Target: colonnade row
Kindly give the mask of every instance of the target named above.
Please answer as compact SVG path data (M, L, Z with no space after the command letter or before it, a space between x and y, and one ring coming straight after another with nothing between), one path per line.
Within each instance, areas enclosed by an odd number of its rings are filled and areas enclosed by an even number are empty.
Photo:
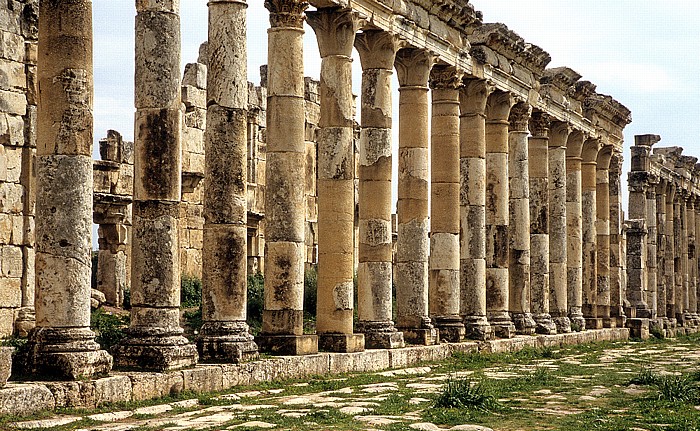
M627 223L629 291L630 307L637 316L655 321L662 329L669 329L679 326L696 326L700 324L700 318L698 306L699 270L700 262L697 255L697 237L700 232L700 190L698 186L700 170L696 157L682 155L683 148L677 147L654 148L652 154L652 147L662 139L656 135L641 135L635 137L635 144L632 148L632 164L629 176L629 219Z
M620 142L609 143L576 130L483 80L436 61L429 51L408 46L387 32L369 29L359 32L361 21L351 12L332 8L305 13L316 34L322 59L320 83L321 112L318 140L318 290L317 335L303 334L304 208L305 143L304 126L303 31L306 3L298 0L269 0L267 132L265 220L266 251L263 328L254 341L246 323L246 134L247 124L246 1L210 0L209 23L203 259L203 326L196 345L187 341L179 324L179 292L178 207L181 197L180 21L177 1L136 1L135 141L131 302L131 321L127 336L110 355L95 344L89 318L92 199L92 45L91 1L40 3L37 180L36 329L31 333L29 371L74 377L108 372L113 363L122 368L169 370L194 364L197 360L234 362L257 356L258 349L278 354L304 355L319 350L350 352L371 348L396 348L407 342L421 344L522 334L562 332L620 324L624 322L619 199ZM354 225L354 169L351 55L355 46L363 66L359 155L358 325L353 325ZM391 76L395 68L399 82L398 239L396 255L392 260L391 200L392 132ZM392 278L396 285L396 322L392 322Z

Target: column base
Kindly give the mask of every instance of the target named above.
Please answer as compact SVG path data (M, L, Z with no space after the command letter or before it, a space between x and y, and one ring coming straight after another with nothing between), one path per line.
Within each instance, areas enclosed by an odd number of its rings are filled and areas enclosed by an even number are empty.
M124 369L131 369L161 372L179 369L196 365L198 358L197 347L183 336L170 333L166 335L149 335L137 336L138 330L129 330L132 334L114 347L115 366Z
M650 338L650 332L649 319L645 318L632 318L627 320L627 327L630 328L630 337L639 339L646 340Z
M553 335L557 334L557 328L555 324L552 319L551 315L547 313L541 314L534 314L533 317L536 325L535 328L535 333L545 335Z
M16 335L23 338L28 337L32 329L34 329L36 325L36 320L35 311L34 307L23 307L17 310L17 317L15 320L15 327Z
M531 313L512 313L512 318L515 325L516 330L516 334L521 335L534 335L535 331L537 325L532 316Z
M594 330L603 328L603 320L602 318L592 317L586 317L585 320L585 328Z
M602 317L603 323L603 328L616 328L617 326L617 322L616 318L610 317L604 317L603 319Z
M29 340L25 349L24 358L16 357L16 364L19 368L24 364L24 372L33 376L42 376L64 380L74 380L99 376L108 374L113 364L113 358L94 341L95 334L88 328L34 328L29 335Z
M585 330L585 319L582 312L581 307L571 307L569 310L569 314L568 316L570 320L571 324L572 331L579 332Z
M318 349L320 350L339 353L351 353L365 351L365 338L364 334L356 333L354 334L322 334L318 335Z
M439 332L439 339L445 341L454 343L459 342L464 338L465 332L465 328L459 316L438 316L433 319Z
M433 327L434 328L396 328L403 333L403 337L406 342L417 345L434 345L439 343L439 334L438 329Z
M401 348L405 346L403 333L397 331L392 321L384 322L362 322L362 321L357 324L356 329L359 333L363 333L365 340L365 349L390 349Z
M318 335L292 335L262 334L255 338L261 352L269 353L273 355L288 356L300 356L318 353Z
M465 334L465 338L474 340L485 341L490 340L494 338L494 331L485 316L467 316L464 318Z
M487 318L490 323L496 337L503 338L513 338L516 333L516 328L507 312L497 312L488 314Z
M253 340L252 335L248 333L248 325L244 322L206 322L201 329L200 335L196 341L200 361L207 362L239 363L257 359L259 356L257 344Z
M621 316L617 316L614 318L616 327L621 328L622 328L626 327L627 317L628 316L622 315Z
M571 323L570 319L565 316L562 317L555 317L552 319L558 333L562 334L565 333L572 333Z

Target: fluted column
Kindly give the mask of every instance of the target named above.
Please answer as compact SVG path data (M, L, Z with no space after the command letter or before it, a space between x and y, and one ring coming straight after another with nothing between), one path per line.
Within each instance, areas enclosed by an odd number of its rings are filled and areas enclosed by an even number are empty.
M668 187L666 181L661 178L655 190L656 198L657 230L658 234L657 247L657 316L659 320L664 326L668 326L668 320L666 312L668 270L667 265L668 245L666 205L666 191Z
M247 298L247 156L248 100L246 22L247 4L245 0L209 0L209 21L207 87L207 116L205 136L204 231L202 257L202 316L204 323L197 341L200 357L206 361L240 362L257 356L257 347L248 331L246 308Z
M609 205L610 209L609 213L610 249L610 310L611 318L614 319L617 327L625 327L626 319L624 308L624 300L625 294L623 284L622 261L623 252L622 245L622 200L621 178L623 159L621 151L615 151L611 159L609 171Z
M508 266L509 274L509 309L518 334L530 334L534 333L536 325L531 315L530 300L531 293L530 288L530 222L529 195L528 124L532 108L525 102L520 102L511 109L509 120L509 142L508 165L509 193L509 262Z
M552 118L541 111L533 112L529 126L531 135L528 142L529 195L531 268L530 272L531 306L532 315L536 325L536 332L542 334L555 334L557 329L549 312L550 308L550 261L549 208L550 204L548 187L549 181L549 137Z
M358 21L351 12L332 9L322 9L307 13L307 21L315 31L321 57L320 92L320 112L317 162L318 166L318 258L317 331L320 349L337 352L354 352L364 350L364 335L353 333L354 225L355 205L353 119L354 113L352 87L352 52Z
M675 263L676 243L676 231L675 198L676 188L672 182L667 183L666 202L666 234L667 246L665 262L666 286L666 316L671 327L675 327L677 323L675 311L676 294L675 279Z
M428 313L428 260L429 250L428 227L428 181L429 155L428 151L429 135L428 81L434 58L428 51L421 49L405 48L398 51L395 62L399 83L399 175L397 211L398 215L398 231L396 265L397 326L404 334L405 339L415 344L429 345L437 342L438 334L432 323Z
M196 347L186 339L180 326L180 297L179 218L181 194L181 131L182 125L180 71L180 19L178 2L148 2L137 0L135 80L135 102L136 106L133 223L131 300L132 308L128 336L115 350L115 362L117 366L165 371L195 364L198 358Z
M358 331L364 333L366 348L395 348L404 346L403 334L397 331L392 320L392 230L391 226L392 206L391 192L392 188L392 114L391 81L395 56L398 49L397 39L386 31L364 31L356 36L355 46L359 54L362 68L361 126L359 148L359 232L358 299Z
M550 285L549 312L556 326L557 332L562 333L571 332L571 324L568 314L567 273L567 248L566 179L566 144L571 131L569 124L562 122L555 122L551 125L548 153L549 247L549 279Z
M485 80L472 79L465 81L460 96L460 194L460 313L463 317L466 337L471 339L486 340L493 337L493 331L487 319L486 266L486 159L486 104L492 88Z
M581 330L585 328L585 322L582 311L582 282L583 278L582 265L582 213L581 200L582 196L581 181L581 171L582 151L584 136L580 131L574 131L568 136L566 152L566 206L567 228L567 281L568 303L568 315L574 328Z
M606 145L598 154L596 162L596 217L595 221L596 235L597 272L596 281L596 298L597 318L602 319L603 327L614 327L616 322L612 321L610 315L610 224L609 219L610 215L609 170L610 161L612 156L612 147Z
M596 165L600 144L597 140L590 139L585 142L582 154L581 174L582 206L582 265L583 273L582 282L583 302L582 307L587 329L602 329L602 320L597 317L597 287L598 265L596 220L597 212L597 204L596 197L597 181L596 176L597 170Z
M452 342L457 342L464 337L465 329L460 317L460 243L459 239L460 221L460 137L460 110L459 89L463 73L453 67L437 66L432 70L430 81L432 101L431 148L431 223L429 273L429 305L430 315L439 331L440 338Z
M317 353L318 341L316 335L303 335L303 289L305 253L305 157L305 105L304 94L303 31L304 11L309 4L302 0L265 0L265 6L270 12L271 27L268 31L268 74L266 182L265 205L265 278L263 324L261 335L257 339L261 350L275 354L290 355Z
M510 93L496 92L490 95L487 101L485 137L486 141L486 296L488 320L497 336L510 339L515 333L515 327L508 312L509 302L509 240L508 236L509 218L508 165L508 119L514 100Z
M36 209L36 246L35 289L36 327L29 333L28 356L20 366L24 366L28 374L71 380L110 372L113 358L95 342L95 335L90 329L90 312L93 191L92 165L93 127L92 3L88 0L77 0L70 2L41 1L39 8L38 80L39 84L37 130L36 173L37 188Z

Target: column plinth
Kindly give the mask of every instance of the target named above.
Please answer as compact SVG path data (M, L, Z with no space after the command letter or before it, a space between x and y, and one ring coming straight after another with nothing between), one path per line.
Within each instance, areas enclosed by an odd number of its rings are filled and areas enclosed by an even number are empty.
M568 316L574 329L579 330L585 329L585 321L582 310L582 282L583 278L582 261L582 211L581 200L582 196L581 177L582 149L585 136L579 131L573 131L567 139L566 154L566 206L567 228L567 281L568 303Z

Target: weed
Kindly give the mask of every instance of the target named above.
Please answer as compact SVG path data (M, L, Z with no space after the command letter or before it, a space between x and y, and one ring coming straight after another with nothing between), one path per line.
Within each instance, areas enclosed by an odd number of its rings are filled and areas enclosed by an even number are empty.
M486 393L484 386L479 382L474 384L468 379L449 379L441 392L435 400L434 406L438 408L460 408L471 409L483 412L487 412L495 410L502 406L492 395Z
M20 349L25 346L28 340L26 338L14 337L9 337L11 338L2 339L0 342L0 346L10 347L14 347L16 349Z
M646 368L642 368L638 374L630 380L629 384L642 385L655 385L659 379L659 376L650 369L651 368Z
M202 311L202 306L194 310L186 311L183 314L188 326L191 328L193 334L198 334L203 324Z
M195 276L183 274L181 278L181 308L188 308L200 306L202 302L202 280Z
M662 326L657 323L652 323L650 327L650 335L651 335L657 339L661 340L665 338Z
M659 378L656 383L655 383L660 393L659 398L676 403L695 403L700 397L700 391L693 379L688 376L683 375L679 376L675 375L664 375Z
M262 317L264 305L264 277L262 273L259 272L253 275L249 275L247 279L247 311L248 323L253 334L257 335L261 329L262 325Z
M100 344L102 348L109 351L113 347L126 337L125 329L129 326L130 316L127 314L120 315L106 312L102 309L97 309L91 313L91 328L96 334L95 341Z

